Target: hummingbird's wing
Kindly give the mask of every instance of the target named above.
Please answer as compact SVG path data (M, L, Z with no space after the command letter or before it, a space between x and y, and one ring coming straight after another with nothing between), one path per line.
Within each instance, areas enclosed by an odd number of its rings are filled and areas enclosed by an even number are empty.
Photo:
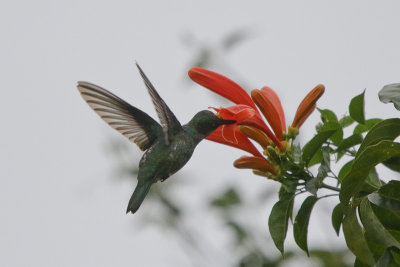
M160 121L164 134L166 143L169 144L173 136L183 129L180 123L172 112L157 92L154 87L151 83L138 64L136 63L139 70L141 76L146 86L151 97Z
M90 83L80 81L77 86L83 98L94 111L105 121L112 127L129 139L131 141L137 144L140 149L144 151L152 145L157 138L157 137L162 135L162 128L157 122L144 112L132 106L120 98L108 91L100 87Z

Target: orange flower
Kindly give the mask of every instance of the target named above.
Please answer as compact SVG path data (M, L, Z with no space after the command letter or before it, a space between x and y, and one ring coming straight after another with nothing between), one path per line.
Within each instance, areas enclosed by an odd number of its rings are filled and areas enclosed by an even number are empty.
M286 130L285 121L283 110L279 99L273 90L265 86L262 90L255 89L251 91L251 96L253 100L260 109L266 119L269 123L275 134L279 140L283 141L283 134Z
M262 119L260 114L255 104L251 98L245 90L240 86L231 80L217 73L198 67L194 67L189 70L188 74L191 79L196 82L218 94L228 99L237 104L243 104L249 106L255 110L255 116L250 119L252 120L245 120L239 123L242 125L247 125L255 127L262 131L266 133L269 138L280 148L283 149L282 145L279 138L273 133Z
M245 169L253 169L258 170L264 172L269 172L273 174L273 175L277 175L278 173L275 167L267 160L263 157L243 156L238 159L234 161L234 165L236 168Z
M317 100L322 96L325 90L325 89L324 85L320 84L310 91L302 101L299 106L296 112L295 117L292 123L291 127L299 129L304 122L315 109Z
M217 115L228 120L236 120L235 124L221 126L215 131L207 137L207 139L244 150L254 155L239 158L234 162L234 166L238 168L248 168L277 175L279 173L275 167L259 152L249 140L248 137L256 141L266 150L274 149L270 145L274 144L282 151L286 151L288 148L287 140L284 140L284 134L287 130L284 112L279 98L275 92L269 87L263 87L261 90L255 89L251 91L251 98L244 89L231 80L217 73L197 67L189 69L189 75L191 79L218 94L237 104L226 108L212 108L217 111ZM315 109L317 100L324 92L324 85L318 85L308 94L300 104L297 110L294 121L290 127L298 129ZM272 129L273 133L261 117L262 113ZM295 135L287 135L291 138ZM258 111L257 106L261 112Z

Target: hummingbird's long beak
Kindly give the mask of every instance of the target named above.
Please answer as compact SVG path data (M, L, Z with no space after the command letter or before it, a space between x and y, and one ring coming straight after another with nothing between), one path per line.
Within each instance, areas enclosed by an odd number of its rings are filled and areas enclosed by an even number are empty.
M236 120L230 120L220 119L220 124L222 125L226 125L233 124L237 122Z

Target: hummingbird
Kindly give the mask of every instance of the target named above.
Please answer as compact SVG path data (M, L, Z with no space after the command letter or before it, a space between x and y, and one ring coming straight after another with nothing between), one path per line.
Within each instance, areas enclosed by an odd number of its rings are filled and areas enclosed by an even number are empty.
M208 110L204 110L199 112L186 124L182 126L170 109L160 96L143 71L140 66L136 63L137 67L147 89L160 121L160 124L143 111L131 105L112 93L96 85L87 82L79 81L77 87L82 97L93 110L109 125L138 146L144 153L140 160L137 177L138 181L135 189L129 201L126 213L135 213L139 208L153 184L159 181L163 181L179 170L188 162L192 155L197 144L222 125L235 123L237 121L231 120L225 120L217 116L212 112Z

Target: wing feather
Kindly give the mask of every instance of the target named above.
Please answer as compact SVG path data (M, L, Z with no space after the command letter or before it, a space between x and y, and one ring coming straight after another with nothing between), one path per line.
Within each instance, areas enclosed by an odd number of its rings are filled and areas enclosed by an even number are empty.
M105 89L93 84L85 82L78 82L78 88L83 98L94 111L106 122L113 128L133 142L136 143L141 150L145 150L152 145L162 131L161 126L154 120L144 112L132 106L120 98Z
M147 88L150 95L157 114L160 120L160 123L164 133L166 143L171 142L172 137L177 133L182 130L182 126L173 113L166 104L160 96L156 90L142 70L136 62L136 65L138 68L141 76Z

